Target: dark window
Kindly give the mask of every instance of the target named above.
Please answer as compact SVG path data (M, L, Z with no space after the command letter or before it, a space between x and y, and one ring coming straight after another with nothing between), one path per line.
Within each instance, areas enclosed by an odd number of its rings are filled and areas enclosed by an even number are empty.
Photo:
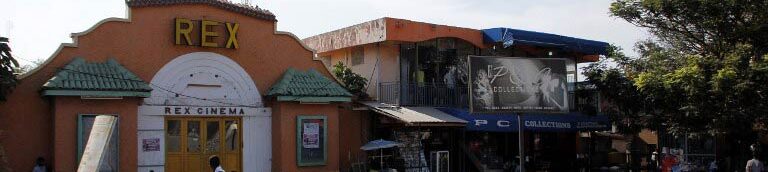
M356 47L352 48L351 61L352 65L359 65L364 63L364 48L361 46Z

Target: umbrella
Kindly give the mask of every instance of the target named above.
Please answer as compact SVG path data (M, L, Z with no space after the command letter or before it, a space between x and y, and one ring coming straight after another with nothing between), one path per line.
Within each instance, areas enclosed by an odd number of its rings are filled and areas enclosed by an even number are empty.
M384 168L383 167L383 151L382 149L386 148L390 148L398 146L401 144L396 142L380 139L378 140L370 141L360 148L363 150L367 150L366 151L379 149L380 151L380 167Z

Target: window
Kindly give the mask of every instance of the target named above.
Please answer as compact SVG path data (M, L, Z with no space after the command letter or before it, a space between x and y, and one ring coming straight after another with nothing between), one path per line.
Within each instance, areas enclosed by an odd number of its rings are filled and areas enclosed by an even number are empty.
M352 49L351 59L351 63L353 66L357 65L364 64L364 47L360 46L358 46L353 48Z
M297 162L299 166L317 166L326 164L327 154L327 141L326 139L327 135L326 131L327 125L326 116L298 116L297 121Z
M114 123L111 132L111 136L108 141L106 150L103 154L102 160L107 162L101 164L100 168L99 166L100 171L118 171L119 163L118 159L119 155L119 120ZM81 159L85 150L86 146L95 122L98 115L92 114L86 114L84 115L79 115L78 117L77 124L78 128L77 133L77 162L76 166L79 165Z

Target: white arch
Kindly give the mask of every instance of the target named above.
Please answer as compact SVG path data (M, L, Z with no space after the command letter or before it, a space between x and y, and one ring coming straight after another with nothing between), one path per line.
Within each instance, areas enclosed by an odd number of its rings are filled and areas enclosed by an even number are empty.
M144 99L144 103L148 105L172 105L195 106L232 106L263 107L261 96L253 80L243 68L235 62L227 57L216 53L208 52L195 52L179 56L172 60L157 72L151 81L153 90L150 97Z
M166 64L155 74L150 83L153 89L151 97L145 98L143 104L138 107L137 138L137 145L142 148L145 139L158 139L160 144L160 151L149 151L137 150L139 171L164 171L165 163L165 139L164 117L169 116L192 116L205 114L168 114L164 109L170 107L236 107L244 110L244 114L235 114L242 117L242 144L242 171L271 171L271 109L263 106L262 98L253 80L240 65L227 57L219 54L208 52L194 52L177 57ZM196 97L198 99L175 95L179 94Z

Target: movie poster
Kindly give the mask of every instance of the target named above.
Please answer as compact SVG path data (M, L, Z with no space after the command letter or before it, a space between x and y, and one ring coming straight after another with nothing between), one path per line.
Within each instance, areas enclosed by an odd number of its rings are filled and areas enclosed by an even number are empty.
M486 56L469 56L470 76L470 88L471 102L470 110L473 112L485 113L508 112L534 112L557 113L569 111L566 66L566 59L547 58L490 57Z
M302 143L304 148L318 148L320 147L319 140L319 124L317 123L305 123L303 127L303 139Z

